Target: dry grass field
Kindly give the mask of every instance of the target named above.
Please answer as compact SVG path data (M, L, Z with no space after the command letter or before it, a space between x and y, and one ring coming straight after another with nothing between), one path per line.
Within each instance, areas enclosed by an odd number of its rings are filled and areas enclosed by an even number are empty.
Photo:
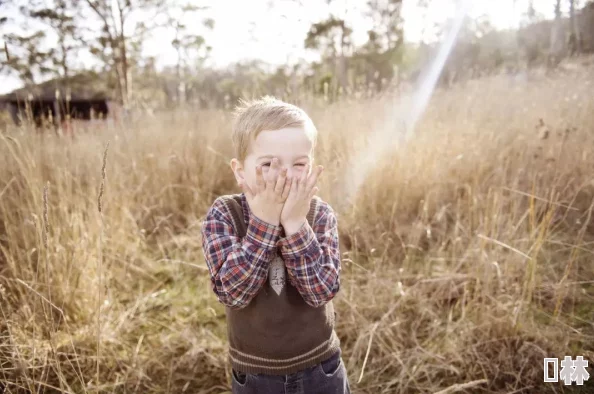
M594 65L588 65L516 83L505 77L493 77L437 91L408 145L378 157L354 199L344 202L351 176L361 170L351 158L379 140L367 137L384 131L386 144L395 126L385 121L393 110L386 97L366 100L351 98L330 105L311 100L301 101L321 130L315 158L327 168L321 180L320 197L337 207L343 257L341 292L335 301L346 366L354 393L570 393L562 384L543 383L543 357L583 356L594 364ZM226 332L224 311L211 290L200 241L201 218L218 194L239 192L228 165L231 153L229 134L231 118L225 111L175 111L132 121L125 126L63 138L26 129L10 130L0 136L0 380L8 393L222 393L230 391L230 370L226 363ZM582 387L573 386L571 392L594 393L594 376Z

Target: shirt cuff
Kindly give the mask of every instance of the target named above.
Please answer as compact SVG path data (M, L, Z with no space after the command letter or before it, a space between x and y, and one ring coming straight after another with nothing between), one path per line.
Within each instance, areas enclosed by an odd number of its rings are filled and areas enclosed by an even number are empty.
M313 230L307 221L306 221L297 232L285 238L281 238L278 243L282 256L286 259L295 259L306 252L316 238Z
M254 215L250 215L248 227L246 234L246 238L253 244L258 247L264 249L270 249L275 247L281 232L281 227L270 224L258 218Z

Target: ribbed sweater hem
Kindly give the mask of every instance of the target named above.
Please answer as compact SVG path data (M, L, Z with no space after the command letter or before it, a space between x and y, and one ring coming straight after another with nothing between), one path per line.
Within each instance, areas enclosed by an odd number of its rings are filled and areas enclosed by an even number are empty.
M251 374L284 375L292 374L314 366L329 358L340 350L340 341L334 329L330 338L315 348L303 354L287 359L269 359L240 352L232 347L229 348L228 357L231 367L237 371Z

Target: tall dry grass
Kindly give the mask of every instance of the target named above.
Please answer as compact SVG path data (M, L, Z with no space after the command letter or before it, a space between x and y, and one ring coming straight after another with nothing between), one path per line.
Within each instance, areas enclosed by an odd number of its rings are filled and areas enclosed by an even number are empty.
M592 215L594 192L594 114L592 67L516 85L501 76L437 92L415 135L406 147L378 160L351 205L344 204L345 186L357 167L349 159L367 143L374 130L391 130L384 121L393 109L382 100L347 100L331 106L303 102L321 131L316 160L326 165L320 196L338 208L343 258L342 289L335 302L345 361L354 393L530 393L563 392L567 386L543 383L543 358L582 355L594 363L594 222ZM0 137L0 378L8 392L222 393L229 390L230 377L225 355L226 338L224 310L212 294L200 244L200 219L217 195L238 191L230 171L229 115L223 112L179 110L94 134L77 134L75 139L36 134L27 128ZM534 126L543 117L550 137L541 141ZM594 392L593 377L581 392Z

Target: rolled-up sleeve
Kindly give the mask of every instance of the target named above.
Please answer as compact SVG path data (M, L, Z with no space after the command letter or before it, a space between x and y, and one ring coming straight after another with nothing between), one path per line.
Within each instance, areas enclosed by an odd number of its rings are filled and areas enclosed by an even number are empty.
M322 306L334 298L338 292L340 287L339 273L341 269L337 222L335 214L330 206L324 202L320 202L315 217L313 227L307 222L295 233L278 241L278 245L285 263L290 281L297 288L301 295L308 304L315 307Z
M232 308L244 308L256 296L267 279L269 264L277 249L277 243L281 230L281 226L274 226L264 222L252 215L249 220L246 236L242 239L235 233L230 213L221 199L217 199L207 213L201 229L203 251L211 278L212 288L218 299L221 303Z

